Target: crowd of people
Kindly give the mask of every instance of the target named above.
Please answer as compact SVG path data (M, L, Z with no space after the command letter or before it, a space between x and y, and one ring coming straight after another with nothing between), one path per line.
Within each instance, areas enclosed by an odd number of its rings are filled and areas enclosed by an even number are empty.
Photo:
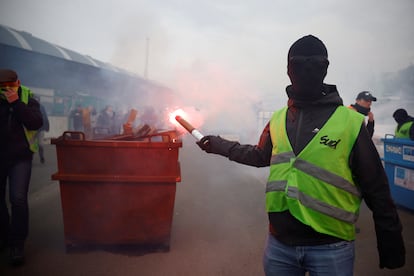
M370 106L378 99L368 91L362 91L357 95L355 103L345 107L336 86L324 82L329 64L327 47L319 38L309 35L299 39L291 45L287 57L287 72L291 82L286 88L288 101L285 107L275 112L263 131L257 145L245 145L213 135L205 135L197 144L204 152L221 155L241 164L259 167L271 167L266 188L266 210L268 215L269 229L263 261L265 275L303 275L307 272L311 275L353 275L355 252L356 226L360 204L363 199L373 214L376 233L380 267L394 269L405 265L405 250L400 219L390 193L386 174L372 139L374 132L374 116ZM45 131L49 131L49 119L44 108L29 89L21 84L16 72L9 69L0 69L0 142L1 148L0 169L0 249L8 248L11 265L23 265L25 260L24 247L29 229L28 194L33 156L38 151L41 163L45 163L42 144ZM70 130L84 131L92 125L93 129L104 130L107 135L122 133L122 125L128 116L128 112L116 112L110 104L99 112L92 107L84 107L79 104L70 113ZM396 122L395 138L414 140L414 120L405 109L399 108L392 115ZM146 107L139 118L141 124L157 125L160 121L155 108ZM9 189L10 213L6 203L6 185Z
M127 121L131 110L136 110L132 108L125 110L120 109L115 111L112 105L106 105L100 112L96 112L95 108L91 106L83 107L79 103L76 108L71 111L69 115L69 130L82 131L86 132L87 125L88 123L93 135L101 136L99 137L123 134L124 130L124 125ZM154 128L161 128L163 125L163 118L157 112L155 108L151 106L146 106L137 111L138 116L132 127L136 127L139 125L148 125Z

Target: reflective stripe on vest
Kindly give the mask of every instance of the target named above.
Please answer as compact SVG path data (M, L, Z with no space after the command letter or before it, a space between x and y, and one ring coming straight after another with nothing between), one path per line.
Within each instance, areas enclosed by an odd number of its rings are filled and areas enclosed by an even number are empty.
M30 150L33 152L37 152L38 150L38 145L37 130L31 130L25 129L27 128L23 126L24 132L25 132L26 140L28 141ZM22 85L21 86L21 100L23 103L28 104L29 100L33 95L29 88Z
M409 133L409 131L414 122L410 121L405 123L398 129L398 125L397 128L395 130L395 137L398 138L410 138Z
M360 130L364 117L360 114L345 107L340 106L304 149L295 157L286 133L286 117L287 107L274 113L270 122L270 132L273 146L269 177L266 190L266 208L268 212L278 212L289 210L292 215L303 223L310 226L316 231L348 240L355 239L354 222L357 221L361 199L360 193L353 180L351 171L348 164L349 156Z

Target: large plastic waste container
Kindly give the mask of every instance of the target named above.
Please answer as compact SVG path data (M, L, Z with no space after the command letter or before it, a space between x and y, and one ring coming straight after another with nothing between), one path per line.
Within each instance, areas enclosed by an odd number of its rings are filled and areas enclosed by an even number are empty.
M170 247L170 239L176 188L176 182L181 181L179 161L179 149L182 145L182 141L176 138L175 132L171 131L138 141L110 140L85 140L85 136L81 133L65 132L62 136L51 141L56 147L57 156L58 172L52 175L52 180L59 180L60 192L64 227L65 245L67 251L95 247L107 247L112 248L124 246L141 249L145 248L168 251Z
M389 181L392 196L396 204L414 211L414 141L407 139L402 139L396 138L392 135L388 134L382 140L384 143L384 161L386 173Z

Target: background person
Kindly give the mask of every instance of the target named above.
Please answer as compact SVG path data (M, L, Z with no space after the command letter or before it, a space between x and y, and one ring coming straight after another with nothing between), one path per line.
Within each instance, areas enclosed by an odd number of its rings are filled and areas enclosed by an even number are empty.
M104 109L102 109L97 119L97 123L96 124L97 128L104 129L104 133L107 134L118 134L115 130L115 111L114 113L113 108L111 105L107 105Z
M371 138L366 130L363 116L343 106L343 102L337 91L336 86L323 83L329 63L327 49L321 40L309 34L296 41L288 51L288 75L292 83L286 89L289 100L286 107L275 112L263 132L257 145L244 145L215 136L207 135L197 143L204 151L224 156L235 162L258 167L271 166L266 189L266 208L269 220L269 233L263 259L265 275L303 275L307 272L311 275L353 275L353 270L355 255L355 223L358 217L362 198L373 213L376 233L380 267L392 269L405 265L405 250L402 234L402 227L397 211L390 194L387 178L380 158Z
M83 112L81 104L77 104L76 108L73 110L71 112L69 116L71 120L73 129L75 131L83 131Z
M395 130L395 137L398 138L405 138L409 139L414 140L414 119L413 117L408 115L407 111L404 109L398 109L393 113L393 117L398 124Z
M374 120L374 115L371 110L371 106L373 101L377 101L377 98L372 95L371 92L367 91L362 91L357 95L355 104L351 104L349 107L364 115L368 117L367 124L366 122L366 127L372 139L374 132L375 121Z
M28 192L31 175L33 153L37 151L37 130L41 128L42 124L42 116L38 102L32 96L32 94L28 88L21 85L16 72L8 69L0 69L0 87L2 91L0 95L0 182L0 244L3 248L8 244L10 248L10 262L14 265L20 265L24 263L24 244L28 234L29 222L28 199ZM11 211L10 216L6 203L6 185L9 184L9 199L11 207Z
M50 123L48 117L47 112L44 106L40 103L40 99L37 97L34 98L39 102L39 103L42 116L43 125L42 126L38 131L38 137L37 135L38 141L38 150L40 161L43 165L45 163L44 150L44 133L49 131L50 127Z

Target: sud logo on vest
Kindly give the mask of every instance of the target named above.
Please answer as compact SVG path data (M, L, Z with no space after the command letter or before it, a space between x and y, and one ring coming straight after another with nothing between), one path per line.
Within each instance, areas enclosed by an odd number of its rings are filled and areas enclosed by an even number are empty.
M320 138L320 144L326 145L327 146L333 149L336 149L337 145L340 143L341 139L335 140L329 138L328 135L325 135Z

